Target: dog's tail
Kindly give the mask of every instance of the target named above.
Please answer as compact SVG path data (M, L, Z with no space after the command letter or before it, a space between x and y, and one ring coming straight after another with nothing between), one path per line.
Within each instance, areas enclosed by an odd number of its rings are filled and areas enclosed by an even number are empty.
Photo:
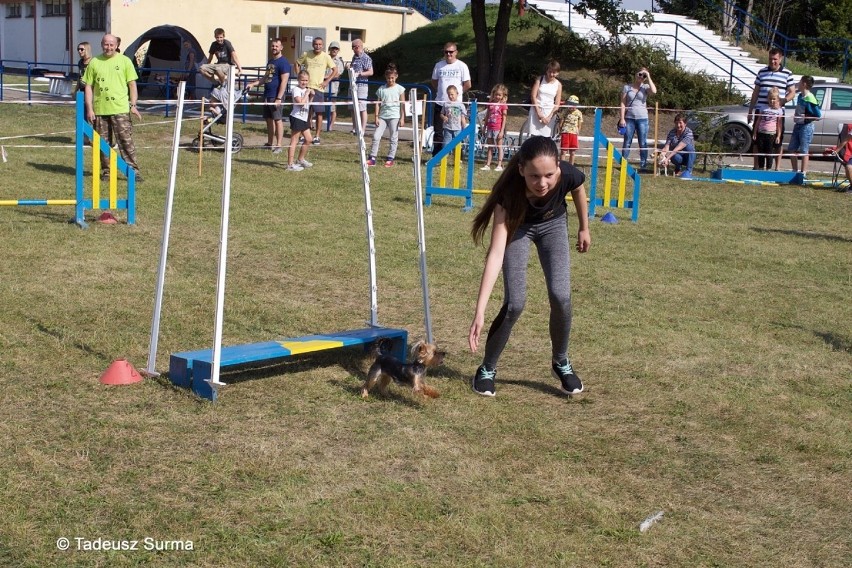
M440 397L440 395L438 391L434 388L426 385L423 385L423 394L428 397L435 399Z

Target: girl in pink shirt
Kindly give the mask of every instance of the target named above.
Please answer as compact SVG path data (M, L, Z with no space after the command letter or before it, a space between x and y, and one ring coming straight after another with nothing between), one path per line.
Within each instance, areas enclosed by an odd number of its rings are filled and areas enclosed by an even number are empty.
M486 103L486 117L485 122L487 153L487 160L485 165L480 169L485 170L490 170L492 153L496 144L497 164L495 171L502 171L503 150L502 146L505 130L508 107L506 103L508 96L508 88L503 84L496 84L492 89L489 99L490 103Z

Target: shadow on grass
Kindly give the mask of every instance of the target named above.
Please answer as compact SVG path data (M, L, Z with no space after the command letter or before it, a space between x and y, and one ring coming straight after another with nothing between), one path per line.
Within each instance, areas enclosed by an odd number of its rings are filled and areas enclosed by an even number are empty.
M62 144L74 144L75 142L74 138L67 136L47 136L38 138L43 142L48 142Z
M546 383L539 381L532 381L513 379L506 380L502 379L497 379L497 387L501 384L508 384L515 385L534 390L550 395L565 399L574 403L581 404L594 404L591 400L582 395L578 398L570 397L553 384Z
M47 220L53 222L57 222L71 224L75 224L76 220L73 212L70 214L57 211L52 207L61 207L67 210L75 206L18 206L20 213L34 218ZM34 199L31 195L20 199Z
M112 357L105 353L97 350L87 344L80 341L74 341L62 330L49 327L42 323L30 318L26 318L39 332L52 337L63 343L67 343L88 354L93 355L101 359L107 364L112 363Z
M776 322L773 324L786 329L794 329L812 334L821 339L830 347L835 351L840 351L852 353L852 338L843 337L829 331L821 331L809 329L796 325L792 325Z
M782 229L765 228L757 227L751 227L750 230L759 233L778 233L793 236L831 241L846 242L852 242L852 239L843 236L809 231Z
M76 168L74 167L55 164L48 164L33 162L28 162L28 164L35 169L51 173L68 175L69 176L74 176L76 172ZM73 182L69 185L73 193Z

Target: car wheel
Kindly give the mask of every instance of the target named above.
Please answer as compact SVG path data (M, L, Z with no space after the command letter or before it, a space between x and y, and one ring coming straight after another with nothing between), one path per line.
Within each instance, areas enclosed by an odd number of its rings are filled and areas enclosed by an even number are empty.
M727 153L733 153L737 154L749 152L752 144L752 136L750 130L744 125L737 123L727 123L724 127L721 133L721 142L722 150Z

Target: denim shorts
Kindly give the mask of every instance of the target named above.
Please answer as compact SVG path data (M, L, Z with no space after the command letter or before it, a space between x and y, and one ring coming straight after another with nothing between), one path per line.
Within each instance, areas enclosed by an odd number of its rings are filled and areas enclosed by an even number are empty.
M803 124L796 124L793 130L788 148L788 152L794 152L803 154L807 154L813 137L814 129L814 122Z

